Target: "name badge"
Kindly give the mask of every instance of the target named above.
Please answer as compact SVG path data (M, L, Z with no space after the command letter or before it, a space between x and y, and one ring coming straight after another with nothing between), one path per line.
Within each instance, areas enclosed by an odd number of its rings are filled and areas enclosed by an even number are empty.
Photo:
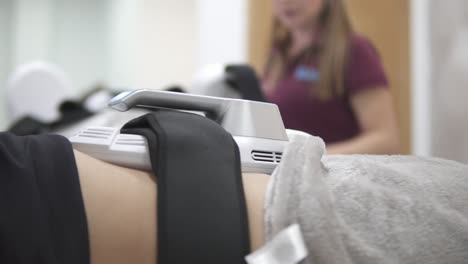
M294 73L295 79L300 80L298 81L312 82L316 82L320 79L319 72L314 68L303 65L299 65L296 69Z

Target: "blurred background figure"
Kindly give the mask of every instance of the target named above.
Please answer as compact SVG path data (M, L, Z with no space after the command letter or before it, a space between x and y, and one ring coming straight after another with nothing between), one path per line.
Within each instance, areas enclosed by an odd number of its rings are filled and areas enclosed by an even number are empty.
M272 0L275 19L273 30L271 48L264 73L263 87L268 99L279 106L286 127L306 132L325 139L328 154L350 154L357 153L380 154L392 154L399 153L399 134L389 84L378 53L372 43L366 38L354 32L343 0Z

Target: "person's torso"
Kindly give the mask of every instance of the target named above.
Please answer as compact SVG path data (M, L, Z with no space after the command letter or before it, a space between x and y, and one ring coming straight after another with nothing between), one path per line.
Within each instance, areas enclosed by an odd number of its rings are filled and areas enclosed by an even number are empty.
M298 130L323 138L326 143L331 143L351 138L359 133L359 125L353 113L348 96L343 96L326 100L320 99L316 92L318 82L319 74L317 67L312 63L297 63L289 66L286 70L284 78L280 79L275 89L267 95L269 102L277 104L280 110L286 128Z

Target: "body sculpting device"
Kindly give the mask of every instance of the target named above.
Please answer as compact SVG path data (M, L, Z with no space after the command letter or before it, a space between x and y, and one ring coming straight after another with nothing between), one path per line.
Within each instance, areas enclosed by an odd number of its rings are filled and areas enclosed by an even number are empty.
M110 101L109 106L120 111L126 111L134 107L151 108L161 108L188 111L202 112L208 118L216 122L232 135L239 148L243 172L262 173L271 174L281 160L283 151L288 141L286 131L278 107L274 104L236 99L230 99L197 95L149 90L135 90L121 93ZM146 139L138 135L120 134L120 128L100 127L91 127L81 131L70 139L75 149L88 154L96 158L115 164L138 169L151 170L151 166Z

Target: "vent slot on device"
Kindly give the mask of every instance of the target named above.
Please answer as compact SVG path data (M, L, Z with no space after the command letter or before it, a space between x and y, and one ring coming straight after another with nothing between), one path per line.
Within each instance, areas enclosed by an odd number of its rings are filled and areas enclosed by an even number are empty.
M113 135L113 130L105 129L91 128L93 129L89 129L82 131L79 135L80 137L95 138L102 139L106 139Z
M251 152L251 156L253 160L257 161L273 163L281 163L282 153L280 152L264 151L254 150Z
M144 146L146 145L144 140L143 139L133 138L134 139L128 138L119 138L116 142L115 144L120 145L129 145L140 146Z

